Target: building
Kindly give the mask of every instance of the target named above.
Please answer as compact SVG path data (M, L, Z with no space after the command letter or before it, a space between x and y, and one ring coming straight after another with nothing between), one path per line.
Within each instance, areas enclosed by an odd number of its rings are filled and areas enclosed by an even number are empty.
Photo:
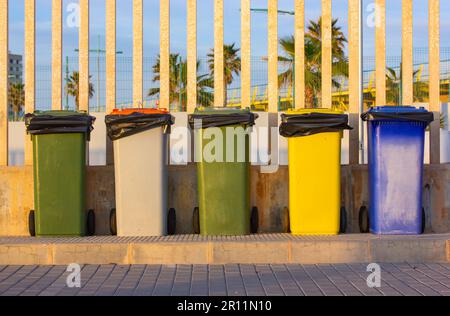
M9 82L14 83L19 83L23 82L23 62L22 64L23 59L22 55L13 54L9 53L8 59L9 75L8 73L9 81Z

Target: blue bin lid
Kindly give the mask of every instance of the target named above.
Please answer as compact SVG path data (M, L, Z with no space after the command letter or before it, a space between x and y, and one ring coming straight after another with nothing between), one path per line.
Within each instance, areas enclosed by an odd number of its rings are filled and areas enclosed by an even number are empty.
M377 106L375 107L370 108L368 112L377 113L406 113L404 112L413 113L426 113L429 111L423 107L405 106Z
M418 108L411 106L380 106L378 107L374 107L369 110L361 115L362 121L398 121L421 122L428 124L434 120L434 114L430 112L423 107Z

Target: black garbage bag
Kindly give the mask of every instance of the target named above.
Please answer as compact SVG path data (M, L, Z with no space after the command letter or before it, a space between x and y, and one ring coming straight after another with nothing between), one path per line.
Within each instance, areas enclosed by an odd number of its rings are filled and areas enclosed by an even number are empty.
M93 129L93 124L96 118L85 113L79 113L73 112L73 114L66 114L68 115L54 113L52 114L47 112L41 114L38 112L35 113L30 113L25 115L24 119L28 134L34 135L51 134L78 133L86 133L87 136L87 140L90 140L90 134Z
M285 137L303 137L321 133L332 132L337 132L345 130L350 130L353 128L348 125L348 115L344 114L311 113L306 114L282 114L282 123L279 128L280 134Z
M175 120L173 116L169 114L148 114L136 112L128 115L108 115L105 117L105 121L109 138L114 141L126 137L140 133L154 128L163 127L166 133L170 133L170 127L174 124Z
M407 111L391 112L387 112L371 111L369 110L361 115L362 120L367 121L389 121L393 120L397 121L414 122L420 122L424 123L428 125L434 121L434 115L432 112L424 111Z
M189 124L192 129L197 129L200 127L195 125L198 121L201 121L201 128L203 129L213 127L220 127L236 125L249 126L255 125L255 121L258 117L258 115L254 113L250 112L241 112L243 113L215 114L197 114L197 113L189 115Z

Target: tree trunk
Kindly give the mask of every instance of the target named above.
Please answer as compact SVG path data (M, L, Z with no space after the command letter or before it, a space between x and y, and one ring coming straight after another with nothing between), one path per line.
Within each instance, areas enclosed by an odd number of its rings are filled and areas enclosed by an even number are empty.
M305 90L305 107L308 108L313 108L314 106L314 91L310 87L306 87Z

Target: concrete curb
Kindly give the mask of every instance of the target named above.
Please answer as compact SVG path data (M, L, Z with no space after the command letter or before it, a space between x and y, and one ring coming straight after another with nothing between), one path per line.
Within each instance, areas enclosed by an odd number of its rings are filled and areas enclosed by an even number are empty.
M33 238L0 238L0 265L66 265L71 263L88 264L272 264L292 263L297 264L325 264L382 262L399 263L405 262L422 263L443 263L450 262L450 235L431 235L420 237L377 237L369 235L353 235L329 237L296 237L280 234L272 238L262 235L255 237L219 237L207 238L189 236L160 238L126 239L114 237L92 238L78 238L72 241L66 238L39 239Z

